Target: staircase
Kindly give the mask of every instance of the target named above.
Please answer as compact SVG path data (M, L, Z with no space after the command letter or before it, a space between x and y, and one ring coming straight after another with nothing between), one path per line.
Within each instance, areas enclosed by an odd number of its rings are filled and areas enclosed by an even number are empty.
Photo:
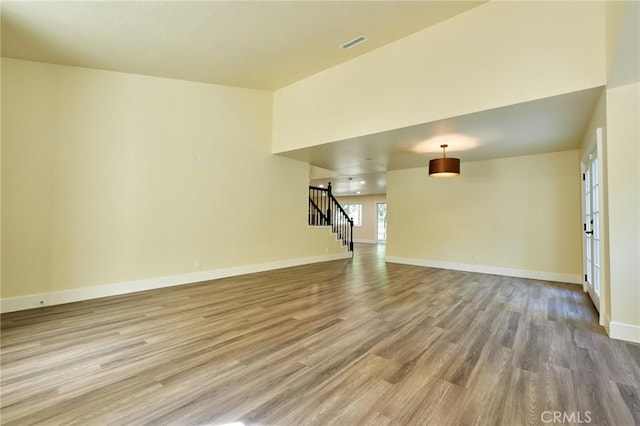
M309 186L309 211L308 224L314 226L331 226L332 231L341 242L343 246L347 246L352 253L354 249L353 242L353 221L340 205L332 193L331 183L329 183L327 188Z

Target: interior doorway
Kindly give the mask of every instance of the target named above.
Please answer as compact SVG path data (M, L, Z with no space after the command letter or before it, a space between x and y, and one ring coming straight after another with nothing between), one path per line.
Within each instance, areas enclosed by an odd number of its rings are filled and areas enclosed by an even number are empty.
M585 284L585 288L596 308L600 313L601 284L602 279L601 214L602 203L600 158L601 146L601 129L597 129L595 133L591 144L582 161L583 201L583 264Z
M387 203L376 203L376 238L378 243L385 243L387 235Z

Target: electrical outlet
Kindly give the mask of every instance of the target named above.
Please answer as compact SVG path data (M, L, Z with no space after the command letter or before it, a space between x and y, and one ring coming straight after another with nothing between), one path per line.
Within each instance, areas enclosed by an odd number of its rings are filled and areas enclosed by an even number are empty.
M473 258L475 259L475 263L478 264L480 263L480 256L477 255Z
M200 269L202 265L202 260L198 258L199 259L195 259L194 265L196 269Z

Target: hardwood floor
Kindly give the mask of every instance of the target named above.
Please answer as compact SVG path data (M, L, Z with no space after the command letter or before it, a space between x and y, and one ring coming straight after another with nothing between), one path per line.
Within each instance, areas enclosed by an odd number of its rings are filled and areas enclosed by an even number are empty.
M195 425L232 423L276 425L465 425L582 424L622 426L640 424L640 346L609 339L598 325L595 312L580 286L384 263L384 246L357 245L354 259L306 266L2 315L1 378L1 420L4 425L48 424L158 424Z

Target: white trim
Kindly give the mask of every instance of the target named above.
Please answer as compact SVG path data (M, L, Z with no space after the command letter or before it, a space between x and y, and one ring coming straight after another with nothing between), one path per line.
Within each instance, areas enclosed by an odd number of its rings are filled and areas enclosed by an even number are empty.
M599 189L597 202L600 221L598 227L600 230L600 244L598 264L599 264L598 277L600 288L600 294L596 296L594 287L589 287L589 283L584 279L582 284L584 290L592 300L597 311L601 312L605 302L605 294L604 287L609 285L606 281L606 267L604 259L605 255L604 242L607 237L607 230L603 223L604 211L604 193L606 184L604 178L603 131L603 127L597 127L595 131L584 151L582 156L580 165L581 173L580 177L581 185L581 223L585 226L586 216L585 182L583 179L586 169L587 164L593 159L590 158L594 151L598 161L597 168ZM587 272L586 234L582 233L581 241L582 249L582 262L583 276L586 276ZM600 322L602 326L603 321L601 318Z
M640 343L640 326L621 323L611 321L609 324L610 333L609 334L610 337L615 339L627 341L629 342Z
M611 335L610 325L611 321L608 315L603 311L599 316L599 323L603 328L604 326L605 330L610 337Z
M581 213L580 224L582 225L581 230L581 236L582 268L583 278L586 274L587 269L586 262L586 240L583 227L585 223L586 210L585 187L585 182L584 177L586 172L585 161L584 156L580 164L580 183L581 205ZM588 288L586 279L582 279L582 283L583 290L586 294L588 292ZM586 157L589 154L585 154Z
M386 199L383 201L376 201L375 203L374 218L375 228L375 232L376 240L378 237L378 226L379 228L378 219L378 205L383 204L387 205L387 203ZM386 235L385 236L385 240L380 240L376 242L386 243L387 237L386 239ZM385 222L388 226L388 224L385 217ZM386 234L386 229L385 228L385 232Z
M377 244L377 241L373 240L359 239L354 239L353 242L356 243L374 244Z
M352 253L345 251L345 253L292 259L266 263L226 268L169 276L151 278L69 290L59 291L0 299L0 312L4 313L41 307L124 294L160 288L194 283L247 274L322 262L351 258Z
M473 264L467 264L421 259L388 256L384 258L386 262L412 265L471 272L534 279L576 284L581 284L581 280L579 275L555 273L551 272L526 270Z

